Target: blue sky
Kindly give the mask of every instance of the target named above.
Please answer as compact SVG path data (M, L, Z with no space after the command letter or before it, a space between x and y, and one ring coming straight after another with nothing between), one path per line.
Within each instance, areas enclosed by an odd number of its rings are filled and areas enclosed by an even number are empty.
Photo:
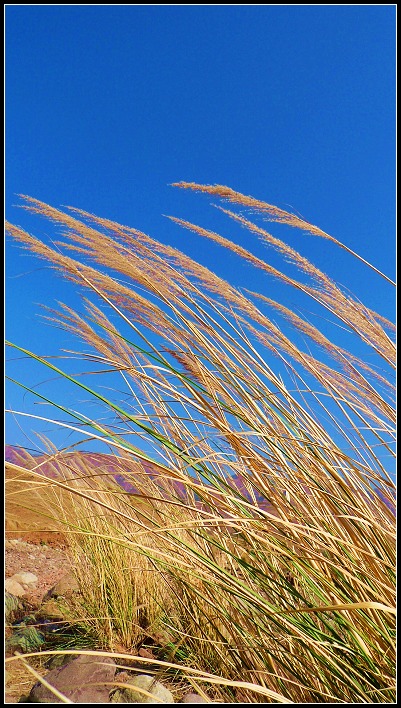
M250 271L241 267L237 258L185 232L164 218L163 213L187 219L237 240L266 259L270 254L211 208L207 197L172 188L170 183L183 180L210 184L219 183L286 209L293 208L370 261L391 278L395 278L395 5L115 6L47 6L6 6L6 213L9 220L46 239L54 235L50 225L16 208L18 192L28 194L56 206L68 204L140 229L165 242L182 249L238 286L249 286ZM56 352L69 343L68 336L41 323L39 302L51 305L58 299L73 305L78 301L73 288L14 245L6 243L6 337L40 354ZM395 306L392 288L330 243L271 226L271 232L283 238L381 314L393 319ZM32 423L10 419L5 432L8 443L26 445ZM9 385L5 403L14 410L32 411L31 398ZM10 363L10 374L26 382L48 377L45 372L33 374L27 362ZM266 280L252 272L252 287L268 294ZM63 441L54 431L55 444Z

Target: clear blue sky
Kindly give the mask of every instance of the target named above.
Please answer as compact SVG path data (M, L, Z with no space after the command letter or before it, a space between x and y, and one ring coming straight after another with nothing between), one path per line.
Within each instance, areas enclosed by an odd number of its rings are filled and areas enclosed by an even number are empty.
M209 207L209 198L169 187L170 183L182 180L221 184L285 208L291 207L395 278L395 5L272 6L69 6L9 5L6 9L6 218L45 238L53 234L50 225L15 208L18 193L28 194L56 206L68 204L140 229L187 252L235 284L249 287L249 270L242 270L237 259L182 231L161 215L171 214L230 235L264 258L270 255ZM75 304L72 288L14 245L6 245L7 338L38 353L54 353L71 342L66 335L40 322L40 302L52 305L56 299ZM290 243L371 306L392 319L394 315L394 296L391 288L330 243L295 233L286 234ZM19 410L32 410L31 399L10 385L6 405ZM17 424L10 419L6 433L7 443L29 445ZM10 365L10 374L28 383L31 369L23 362ZM252 286L266 292L266 280L252 272ZM271 227L271 233L284 237L279 227ZM49 375L44 372L37 374L36 384ZM34 426L23 420L19 422L28 430Z

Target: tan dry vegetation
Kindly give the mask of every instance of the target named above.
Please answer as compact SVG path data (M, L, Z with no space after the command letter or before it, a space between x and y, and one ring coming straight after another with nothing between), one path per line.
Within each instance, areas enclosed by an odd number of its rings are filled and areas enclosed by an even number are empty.
M134 480L142 498L123 494L112 481L82 461L80 480L72 474L71 457L61 452L57 457L64 473L62 509L88 605L81 609L105 646L134 648L162 633L170 638L159 649L166 666L177 661L184 675L214 685L222 700L253 702L391 702L394 697L394 581L395 551L394 482L386 467L384 453L391 457L394 438L394 387L390 376L396 357L391 323L350 295L291 247L245 217L226 210L225 214L265 241L300 271L297 281L231 241L200 226L173 219L180 226L235 252L251 265L312 298L371 351L368 360L342 348L297 314L259 293L243 292L180 252L139 231L72 208L79 219L26 196L23 207L61 226L65 241L52 248L17 227L8 225L11 236L87 291L97 302L85 301L85 316L62 304L58 311L48 310L49 319L68 330L92 348L81 359L116 375L116 391L105 394L92 380L69 376L48 359L12 345L92 397L115 419L111 426L102 419L74 418L71 428L105 441L114 449L115 466ZM270 220L291 225L353 253L339 241L299 217L223 187L180 183L180 187L194 189L226 200ZM275 319L281 315L309 341L302 349ZM150 460L158 474L157 481L145 472ZM275 361L287 371L289 384L274 368ZM119 395L121 384L129 394L129 406ZM141 452L142 441L159 455ZM186 490L184 498L176 494L177 483ZM365 262L375 278L382 274ZM265 312L270 306L275 320Z

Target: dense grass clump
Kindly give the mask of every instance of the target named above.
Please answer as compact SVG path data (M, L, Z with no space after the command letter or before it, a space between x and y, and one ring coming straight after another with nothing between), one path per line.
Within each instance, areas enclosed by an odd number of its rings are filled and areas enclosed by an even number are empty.
M191 258L135 229L69 207L68 214L26 196L23 207L62 227L65 241L52 248L14 225L6 225L11 236L87 291L84 315L63 304L47 316L91 347L79 356L96 368L87 379L66 373L48 357L34 354L22 346L10 345L65 379L104 408L94 419L55 400L50 402L70 418L59 424L108 444L111 454L94 466L84 454L53 450L47 461L58 473L46 483L54 492L54 508L70 536L76 572L84 592L78 609L106 651L137 653L138 647L153 647L158 657L155 666L227 702L393 702L395 698L395 489L387 462L394 450L394 392L391 377L395 354L393 325L345 291L298 252L263 227L267 219L328 240L357 257L334 238L299 217L224 187L181 183L177 186L201 191L241 207L240 214L224 208L225 214L276 251L299 276L289 275L224 237L181 219L173 219L180 226L235 253L252 266L309 298L355 338L355 348L346 351L318 326L262 293L240 290ZM113 390L95 387L104 372L115 377ZM32 485L43 479L39 464L31 464ZM365 261L368 277L389 279Z

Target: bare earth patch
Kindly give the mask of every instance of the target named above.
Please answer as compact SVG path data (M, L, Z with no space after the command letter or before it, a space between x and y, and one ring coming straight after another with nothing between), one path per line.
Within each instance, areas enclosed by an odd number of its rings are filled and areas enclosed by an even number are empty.
M51 539L52 547L48 543L49 539L45 536L39 540L41 534L37 532L26 536L30 541L19 539L7 539L5 543L5 573L6 579L19 572L32 572L39 578L36 588L28 591L23 597L34 605L38 605L46 593L67 573L71 566L66 550L66 544L60 539Z
M39 579L36 588L27 592L23 597L35 607L39 605L43 597L69 570L71 566L68 555L68 544L65 536L59 532L52 531L28 530L36 527L38 519L37 515L24 510L22 518L20 513L19 524L6 516L5 551L5 578L10 577L18 572L25 571L34 573ZM25 667L21 660L7 663L6 672L5 703L18 703L22 696L27 696L36 680ZM45 666L45 658L29 658L29 662L39 674L44 675L49 671Z

